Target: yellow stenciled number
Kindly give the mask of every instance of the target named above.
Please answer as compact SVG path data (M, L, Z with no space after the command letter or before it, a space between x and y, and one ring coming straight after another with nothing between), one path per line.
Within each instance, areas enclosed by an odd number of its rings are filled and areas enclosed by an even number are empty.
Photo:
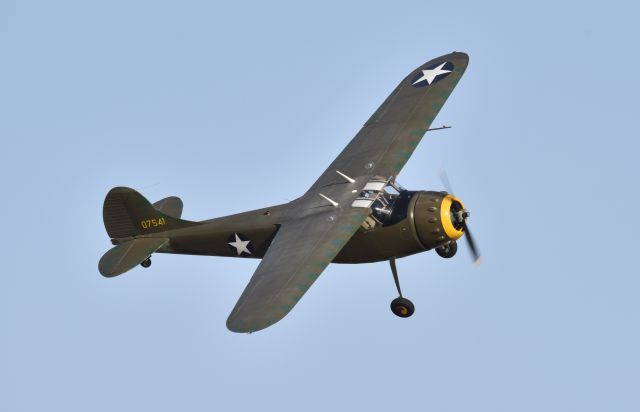
M159 217L161 218L153 219L148 219L140 221L141 227L144 229L149 229L153 227L157 227L159 226L166 225L166 221L164 217Z

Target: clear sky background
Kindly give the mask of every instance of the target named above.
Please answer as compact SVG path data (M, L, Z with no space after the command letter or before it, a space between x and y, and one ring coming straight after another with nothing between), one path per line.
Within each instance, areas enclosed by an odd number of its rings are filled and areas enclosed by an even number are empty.
M633 1L518 2L400 1L323 2L0 1L0 217L0 411L300 411L354 410L511 411L640 411L640 318L638 254L638 181L639 9ZM417 306L412 319L397 319L387 307L396 294L388 264L331 265L287 318L252 336L235 334L226 330L224 322L258 263L254 260L155 255L151 269L137 268L119 278L105 279L97 271L98 260L111 246L102 223L102 201L111 186L135 187L152 201L175 194L184 199L184 218L200 220L284 202L303 194L404 76L427 60L455 50L470 54L470 66L433 125L450 124L453 129L427 134L398 179L406 188L442 190L438 172L444 169L472 215L470 223L484 256L483 265L475 269L463 244L454 260L440 259L433 251L398 261L403 291Z

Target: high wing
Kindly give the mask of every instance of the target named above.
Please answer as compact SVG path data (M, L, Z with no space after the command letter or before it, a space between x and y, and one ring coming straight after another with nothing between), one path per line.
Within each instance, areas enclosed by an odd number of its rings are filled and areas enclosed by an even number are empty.
M407 161L466 69L469 57L464 53L455 52L429 61L415 70L404 79L367 122L350 143L303 196L292 203L278 232L264 257L227 320L227 327L233 332L254 332L265 328L277 322L289 312L357 230L370 213L369 202L356 199L363 190L382 190L380 184L394 179Z
M369 208L352 208L340 211L330 206L315 214L287 222L282 225L264 257L226 322L228 329L235 332L252 332L263 329L282 319L294 306L357 230L360 225L369 214Z
M388 177L397 175L410 157L463 74L467 67L469 59L467 53L455 52L429 61L412 72L404 79L365 124L358 133L314 184L309 190L312 191L327 187L339 188L344 181L336 172L336 170L357 180L367 181L374 176Z

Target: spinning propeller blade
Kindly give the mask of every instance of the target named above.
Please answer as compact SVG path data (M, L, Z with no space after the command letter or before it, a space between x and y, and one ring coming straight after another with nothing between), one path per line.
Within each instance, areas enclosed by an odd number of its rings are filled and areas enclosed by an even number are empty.
M468 245L471 253L474 264L479 264L481 259L480 253L468 227L467 222L467 216L465 216L462 222L463 230ZM453 189L451 185L447 174L445 170L443 170L440 176L443 184L445 188L448 193L453 195Z

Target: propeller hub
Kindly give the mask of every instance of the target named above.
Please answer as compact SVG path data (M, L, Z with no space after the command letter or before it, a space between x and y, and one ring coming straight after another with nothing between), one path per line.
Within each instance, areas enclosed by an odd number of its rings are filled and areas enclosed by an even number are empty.
M466 219L469 215L468 209L465 209L460 199L452 195L448 194L443 199L440 209L441 219L444 231L450 240L458 240L464 233L464 228Z

